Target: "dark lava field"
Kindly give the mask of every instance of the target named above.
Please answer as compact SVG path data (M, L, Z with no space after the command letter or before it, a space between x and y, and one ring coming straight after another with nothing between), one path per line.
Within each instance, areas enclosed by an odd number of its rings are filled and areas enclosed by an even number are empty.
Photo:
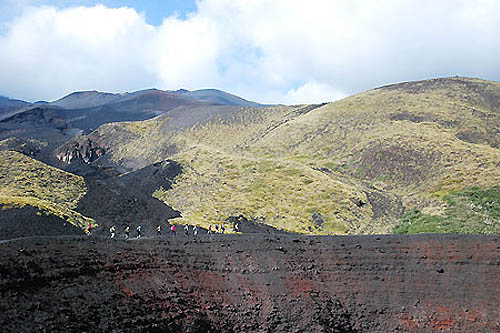
M0 241L0 327L2 332L378 332L409 331L498 332L500 328L500 244L498 236L445 235L429 234L406 236L304 236L268 233L187 236L176 234L128 240L112 240L99 236L39 236L9 241Z

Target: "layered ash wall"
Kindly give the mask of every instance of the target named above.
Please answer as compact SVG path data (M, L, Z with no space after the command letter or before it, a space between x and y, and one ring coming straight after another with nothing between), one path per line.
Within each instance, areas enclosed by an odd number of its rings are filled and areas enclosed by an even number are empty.
M114 241L98 238L69 237L65 238L40 238L0 243L0 326L4 332L56 331L197 332L347 332L437 331L444 330L469 332L498 331L500 327L500 287L498 278L500 271L500 244L497 237L444 235L327 237L262 234L248 235L200 235L196 238L178 235L128 241Z

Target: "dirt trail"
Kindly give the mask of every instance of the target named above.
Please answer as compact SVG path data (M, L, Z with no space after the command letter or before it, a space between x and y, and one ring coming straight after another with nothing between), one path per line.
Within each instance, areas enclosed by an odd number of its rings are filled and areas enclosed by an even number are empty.
M231 235L165 236L160 239L141 239L134 241L116 241L84 237L23 239L0 244L0 325L5 332L123 331L128 332L350 332L434 331L447 330L468 332L477 331L498 331L500 327L500 287L498 280L500 269L500 245L498 237L445 235L329 237L267 234Z

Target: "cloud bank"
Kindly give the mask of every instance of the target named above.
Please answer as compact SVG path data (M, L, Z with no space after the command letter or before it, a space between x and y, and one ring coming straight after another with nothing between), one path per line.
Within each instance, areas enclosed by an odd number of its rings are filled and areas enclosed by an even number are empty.
M330 101L387 83L444 76L461 75L500 80L500 14L500 2L493 0L445 0L441 1L419 0L396 1L388 0L373 1L365 0L336 1L326 0L199 0L195 11L183 19L176 16L166 17L160 26L149 25L141 14L132 8L111 9L102 5L61 9L55 7L23 5L16 16L4 20L0 34L0 94L33 101L39 99L54 100L72 91L93 89L120 92L152 87L163 89L179 89L219 88L264 103L305 103Z

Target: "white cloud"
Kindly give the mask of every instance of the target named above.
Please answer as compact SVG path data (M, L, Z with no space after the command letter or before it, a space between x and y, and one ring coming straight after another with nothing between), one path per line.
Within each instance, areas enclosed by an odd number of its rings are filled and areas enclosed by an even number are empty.
M161 87L175 87L180 85L192 89L201 86L206 86L218 81L218 76L217 59L220 52L220 44L222 35L214 21L209 18L199 16L195 16L187 21L172 17L165 20L155 33L155 38L150 49L151 60L159 78Z
M296 89L291 89L286 95L283 100L283 103L288 104L304 104L326 102L330 102L338 100L346 97L346 94L334 89L326 84L313 81L311 81L302 85Z
M100 6L89 8L81 7L59 10L52 7L27 7L21 16L15 19L10 25L8 33L0 39L0 91L14 97L30 99L54 99L74 90L95 89L118 91L141 88L154 82L155 76L144 68L146 61L143 50L151 38L154 31L135 10L127 8L111 9Z
M53 7L25 7L21 14L11 21L0 37L0 92L16 98L37 99L55 99L72 90L93 89L112 91L127 91L154 86L164 89L216 87L261 102L320 102L337 98L387 83L459 74L500 80L500 44L497 37L500 33L500 0L444 0L440 1L422 0L357 0L343 1L321 0L199 0L197 11L186 18L166 17L161 26L151 26L132 8L109 9L103 6L70 8L60 10ZM297 82L303 83L298 89Z

